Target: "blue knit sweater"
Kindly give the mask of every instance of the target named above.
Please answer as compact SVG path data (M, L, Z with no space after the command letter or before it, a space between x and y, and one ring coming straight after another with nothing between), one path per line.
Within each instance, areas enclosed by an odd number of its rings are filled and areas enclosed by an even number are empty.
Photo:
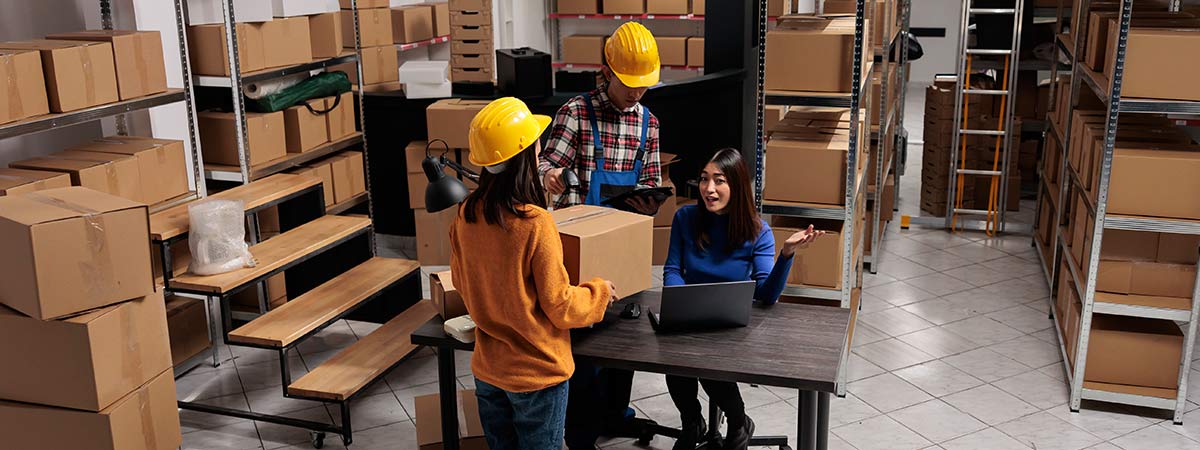
M695 224L705 212L697 205L688 205L678 210L674 217L671 231L669 252L664 268L664 286L753 280L757 283L754 299L762 304L772 304L778 301L792 264L792 256L775 261L775 242L770 227L763 221L761 230L755 242L745 242L735 247L733 251L727 251L728 233L728 215L714 215L708 230L709 243L705 251L700 251L695 244L699 237Z

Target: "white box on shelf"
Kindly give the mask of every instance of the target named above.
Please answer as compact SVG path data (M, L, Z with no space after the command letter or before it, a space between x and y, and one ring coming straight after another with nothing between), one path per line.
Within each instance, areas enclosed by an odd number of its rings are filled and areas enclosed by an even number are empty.
M399 69L399 82L406 83L441 84L449 79L449 61L406 61Z
M440 83L426 83L412 82L404 84L405 96L410 99L435 98L447 98L451 96L452 88L452 81L446 80Z
M223 4L226 0L187 0L188 8L189 25L224 24ZM272 10L272 4L266 0L243 0L234 2L234 18L237 23L249 23L270 21L273 17Z
M272 13L274 17L291 17L312 15L339 11L340 6L338 0L272 0Z

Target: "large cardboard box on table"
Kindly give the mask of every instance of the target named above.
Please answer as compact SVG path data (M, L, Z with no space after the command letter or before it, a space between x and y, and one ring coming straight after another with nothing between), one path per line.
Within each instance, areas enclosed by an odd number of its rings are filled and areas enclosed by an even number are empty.
M564 260L572 285L598 278L613 281L623 296L633 295L651 287L650 273L653 255L653 218L648 216L595 206L581 205L552 211L563 244Z
M599 0L557 0L557 13L562 14L596 14L600 13Z
M677 37L661 36L655 38L659 49L660 61L661 65L668 66L683 66L687 65L687 37Z
M603 56L603 47L606 36L571 35L562 38L562 51L561 58L564 63L573 64L601 64Z
M443 320L447 320L468 314L464 300L453 284L452 275L450 271L430 273L430 289L431 301L439 315Z
M0 196L21 194L43 190L71 186L71 177L65 173L51 171L19 169L15 168L0 168Z
M189 50L191 57L191 69L198 75L221 76L230 76L231 72L226 45L224 24L189 26L188 31ZM235 25L238 44L238 63L241 74L266 69L266 58L261 27L256 24L239 24Z
M167 139L160 139L136 136L109 136L75 148L80 150L127 155L135 157L140 167L142 189L147 203L154 204L188 193L186 156L183 141Z
M68 112L118 101L117 79L112 44L104 42L49 40L32 40L17 42L0 42L0 49L36 50L40 52L50 112Z
M770 222L776 243L777 255L782 243L793 234L813 225L816 230L826 230L827 234L804 247L795 250L791 272L788 277L788 283L831 288L840 288L842 283L842 269L843 221L776 216L772 216Z
M329 142L329 119L326 115L317 113L312 111L323 111L326 107L326 100L321 98L304 101L300 105L289 107L283 111L284 117L286 148L287 153L302 153L314 149L322 144Z
M0 198L0 254L8 255L0 264L5 280L0 286L0 303L34 318L48 320L151 294L154 290L150 267L148 214L146 206L129 200L78 187L68 187Z
M427 107L426 111L427 125L427 134L430 141L440 139L446 142L449 148L469 148L468 134L470 123L474 117L489 102L482 100L443 99Z
M788 24L767 32L767 41L765 89L778 90L835 92L849 92L851 88L851 79L855 26L853 18L791 20ZM822 70L811 70L820 66Z
M92 412L0 401L0 432L9 437L6 444L15 449L64 450L168 450L178 448L182 443L180 423L172 370L166 370L100 412Z
M309 16L312 58L324 59L337 57L342 54L345 45L340 12L335 11L327 13Z
M11 87L0 91L0 124L11 122L39 115L47 114L49 110L45 80L40 55L37 51L21 50L8 50L0 49L0 66L5 69L0 71L0 84Z
M830 133L803 135L787 135L776 132L766 144L766 157L768 161L764 174L765 181L763 199L770 201L840 204L845 202L847 136Z
M49 35L48 39L106 42L112 45L119 95L121 101L167 91L167 86L161 37L159 31L95 30Z
M336 96L324 97L324 109L330 111L325 115L327 132L330 141L335 141L355 133L357 129L355 122L354 104L355 98L353 92L347 92Z
M166 316L172 365L179 365L208 348L210 344L204 301L176 296L168 296L166 300Z
M336 198L334 192L334 184L332 168L328 162L321 162L294 169L287 173L316 177L322 180L322 184L324 200L326 207L336 204Z
M458 207L452 207L439 212L431 213L423 209L414 209L418 260L422 266L439 265L448 265L450 261L449 228L457 215Z
M434 36L433 10L429 7L424 5L413 5L399 8L391 8L393 43L400 44L431 40Z
M0 372L0 399L91 411L100 411L173 366L168 342L166 313L162 293L155 294L88 312L68 319L44 321L29 317L0 305L0 339L10 344L0 346L0 356L5 358L7 368Z
M245 113L248 145L247 149L249 165L254 166L285 156L287 152L284 113L280 111L271 113ZM235 118L233 113L203 112L198 114L198 119L204 161L208 163L231 165L239 165L236 142Z
M394 42L391 10L387 9L385 4L385 8L359 9L358 14L359 18L358 29L362 47L393 46ZM354 18L353 11L341 10L342 22L343 45L349 48L353 48L355 44L354 28Z
M290 66L308 63L313 61L309 21L307 17L291 17L289 18L279 18L260 24L264 47L265 63L267 68Z
M1090 381L1133 386L1173 389L1178 388L1178 374L1183 346L1183 336L1178 326L1170 321L1094 314L1090 331L1085 373L1085 380Z
M439 450L443 448L440 398L438 394L418 396L414 399L416 420L417 442L419 450ZM485 439L482 425L479 414L478 400L473 389L457 391L457 400L459 431L459 447L463 450L487 450L488 446Z
M59 171L71 175L73 185L85 187L98 191L138 202L145 202L141 181L140 171L136 159L122 155L67 150L44 157L10 163L10 167L37 170Z
M1129 30L1121 93L1122 97L1200 101L1200 88L1189 75L1200 69L1200 26L1187 29L1170 29L1133 27ZM1109 33L1109 54L1115 54L1112 49L1116 48L1119 33ZM1110 57L1105 70L1107 78L1111 80L1116 60ZM1115 23L1110 22L1109 30L1117 30ZM1171 70L1163 70L1167 66Z
M646 13L646 0L601 0L602 4L601 9L602 14L611 15L640 14Z

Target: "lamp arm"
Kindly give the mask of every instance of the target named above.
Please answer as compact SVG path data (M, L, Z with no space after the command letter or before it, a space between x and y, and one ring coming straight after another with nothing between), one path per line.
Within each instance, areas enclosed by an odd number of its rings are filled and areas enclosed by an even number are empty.
M473 171L450 159L440 156L440 162L444 165L449 167L459 174L464 176L473 181L478 182L480 174Z

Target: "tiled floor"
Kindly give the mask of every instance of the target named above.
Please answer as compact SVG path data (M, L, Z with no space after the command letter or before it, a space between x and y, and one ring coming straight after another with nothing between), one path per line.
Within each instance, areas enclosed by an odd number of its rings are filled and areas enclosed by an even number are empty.
M1191 411L1183 426L1172 425L1163 412L1089 403L1081 413L1070 413L1062 365L1052 322L1047 317L1047 290L1028 236L987 237L976 233L950 234L940 230L899 230L895 222L886 231L879 274L864 276L863 305L849 368L849 395L831 400L831 449L944 449L949 450L1026 449L1200 449L1200 411ZM277 363L269 352L223 347L221 368L202 367L178 381L179 398L321 421L336 421L337 411L312 402L282 399ZM416 449L412 397L436 392L436 366L432 351L424 350L420 356L405 363L354 405L356 431L354 449ZM182 411L185 449L309 449L307 432L274 425ZM796 434L796 393L790 390L743 386L744 397L760 434ZM369 323L340 323L301 348L293 364L297 376L372 329ZM638 373L633 402L639 414L672 426L680 423L660 375ZM901 180L901 213L916 215L921 146L910 148L908 175ZM913 139L920 138L920 86L910 91L909 122ZM459 354L459 383L465 387L473 385L465 354ZM604 442L606 449L640 448L627 439ZM1194 382L1192 401L1200 401L1200 373L1192 372ZM670 438L655 438L651 448L670 449ZM1027 220L1031 206L1026 202L1016 220ZM326 440L327 448L342 448L337 437Z

